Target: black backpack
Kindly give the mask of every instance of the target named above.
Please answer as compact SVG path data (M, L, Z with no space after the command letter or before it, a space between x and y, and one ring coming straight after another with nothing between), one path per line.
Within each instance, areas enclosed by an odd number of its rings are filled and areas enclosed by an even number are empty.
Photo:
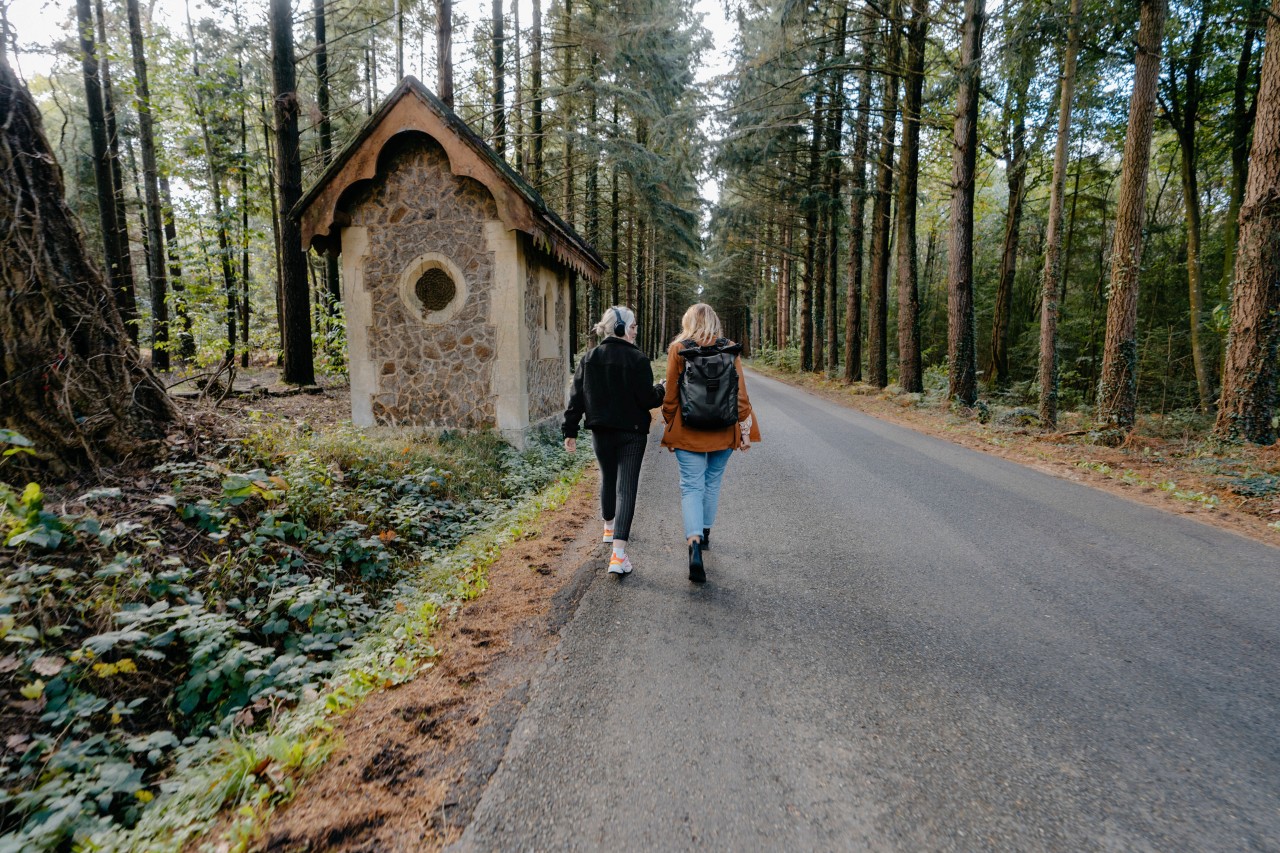
M685 361L685 366L679 380L679 396L683 423L692 429L721 429L738 423L738 379L735 360L742 350L742 346L720 338L710 346L699 346L692 340L682 341L684 348L678 351Z

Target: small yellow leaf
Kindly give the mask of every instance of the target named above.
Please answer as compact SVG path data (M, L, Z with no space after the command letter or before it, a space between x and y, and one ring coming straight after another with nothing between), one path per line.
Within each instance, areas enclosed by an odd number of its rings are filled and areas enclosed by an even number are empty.
M150 803L154 798L154 794L147 790L143 789L139 789L134 795L142 804Z
M118 671L122 673L133 673L137 672L137 667L133 660L128 658L118 661L116 665Z
M23 697L30 700L36 700L42 695L45 687L45 682L42 680L37 680L22 687L19 691Z
M98 663L93 665L93 671L98 677L105 678L116 674L118 670L117 664L107 663Z
M111 723L114 725L118 725L122 720L121 715L117 712L112 712L111 717Z

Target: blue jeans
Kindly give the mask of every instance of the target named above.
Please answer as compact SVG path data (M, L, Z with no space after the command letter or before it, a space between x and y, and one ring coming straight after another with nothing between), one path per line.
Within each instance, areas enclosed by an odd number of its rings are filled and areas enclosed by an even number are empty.
M714 526L723 474L732 453L731 449L709 452L696 452L677 449L675 453L679 464L683 522L687 539L694 536L702 537L703 529Z

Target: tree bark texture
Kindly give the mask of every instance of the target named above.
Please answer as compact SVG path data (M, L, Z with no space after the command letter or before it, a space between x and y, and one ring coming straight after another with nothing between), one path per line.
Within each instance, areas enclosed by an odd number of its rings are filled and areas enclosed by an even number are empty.
M970 407L977 401L976 339L973 297L973 215L977 137L977 121L982 39L985 22L985 0L965 0L962 29L961 60L953 141L951 232L949 240L948 311L949 398Z
M107 271L116 303L132 339L136 332L136 307L131 276L125 276L125 257L128 247L120 241L121 228L117 218L114 190L113 165L110 154L95 39L95 27L90 0L77 0L77 24L79 28L82 70L86 93L86 106L92 146L96 194Z
M1117 204L1103 361L1097 398L1098 418L1102 424L1126 430L1133 426L1136 418L1138 357L1136 327L1147 174L1154 120L1156 88L1160 70L1162 40L1168 0L1141 0L1134 78Z
M437 95L442 102L452 110L454 102L454 91L452 49L452 0L435 0L436 11L438 89Z
M1201 237L1201 206L1197 173L1198 161L1197 129L1202 98L1200 75L1208 17L1207 9L1202 5L1188 52L1183 56L1172 58L1167 76L1168 101L1165 105L1165 117L1173 130L1179 145L1186 237L1190 343L1201 412L1208 412L1212 405L1212 386L1202 338L1203 324L1203 283Z
M1254 123L1256 112L1256 93L1252 100L1249 95L1253 73L1253 50L1257 35L1257 18L1251 15L1245 31L1233 89L1231 156L1231 178L1228 209L1224 224L1224 266L1222 280L1229 293L1233 281L1236 249L1238 237L1238 219L1248 174L1249 135Z
M927 32L928 0L911 0L912 17L907 27L907 61L903 109L903 134L897 218L897 263L896 268L898 313L899 385L907 393L923 392L920 336L916 225L920 124L924 77L924 59Z
M505 152L507 131L505 105L504 14L502 0L492 0L492 25L493 123L493 132L492 137L494 150L501 155Z
M541 0L533 0L532 15L532 29L530 54L531 72L531 90L532 181L540 190L543 176L544 145L543 134L542 44L542 27Z
M900 61L900 47L897 23L901 6L894 0L890 4L888 25L884 27L885 49L885 66L881 110L880 144L872 218L871 261L867 298L868 320L868 354L867 381L875 387L884 388L888 385L887 346L887 312L891 217L896 127L898 108L898 68Z
M75 217L66 204L62 172L45 137L37 105L6 63L0 63L0 203L9 215L0 218L0 287L7 296L0 301L0 425L20 432L38 445L33 466L61 477L88 466L109 464L153 450L175 412L161 384L144 364L130 342L110 286L92 262Z
M843 67L845 59L848 19L847 5L841 12L837 32L836 63L837 69L833 71L829 99L831 118L827 123L826 162L828 236L827 245L826 282L824 300L824 326L826 365L829 374L833 374L839 364L837 299L839 272L839 228L841 216L841 185L840 152L844 123L844 76Z
M135 104L138 116L148 241L149 277L152 314L151 363L156 370L167 371L170 365L169 340L169 326L165 248L153 119L143 36L138 0L125 0L135 79Z
M1063 279L1062 236L1066 175L1072 104L1076 79L1076 64L1079 45L1079 22L1082 0L1071 0L1067 42L1063 61L1060 91L1059 117L1053 167L1046 237L1045 259L1042 279L1039 377L1040 385L1039 414L1042 424L1047 427L1056 426L1058 397L1057 328L1059 316L1059 283Z
M102 102L108 145L108 152L118 244L120 255L120 290L127 302L123 313L131 340L137 345L140 333L140 326L125 199L123 162L120 153L120 139L114 104L114 92L110 68L106 18L103 0L95 0L95 12L99 35L100 60L99 64Z
M296 86L291 8L289 0L270 0L270 19L275 126L276 172L280 217L281 290L283 315L282 331L283 377L286 382L305 385L314 384L314 373L306 258L302 241L300 224L293 211L303 193L298 124L299 101Z
M783 242L779 289L778 324L778 345L780 349L786 347L791 339L790 297L793 266L793 227L789 218L783 227Z
M804 204L806 232L805 263L801 281L799 314L800 330L801 370L811 372L814 368L813 290L815 286L820 286L821 277L814 274L821 254L819 247L820 238L819 231L820 219L822 118L824 109L824 92L820 90L815 96L812 118L812 134L809 151L807 186ZM826 59L822 57L819 64Z
M1277 384L1280 379L1277 362L1280 345L1280 0L1272 0L1267 28L1248 177L1240 215L1234 291L1222 391L1215 430L1220 437L1264 444L1273 444L1277 437L1273 422L1277 401Z
M874 12L869 4L865 9L861 47L861 67L858 76L858 99L851 168L848 266L846 300L844 364L844 382L849 383L862 380L862 309L864 218L866 195L866 158L869 142L869 123L871 96L870 66L873 60Z

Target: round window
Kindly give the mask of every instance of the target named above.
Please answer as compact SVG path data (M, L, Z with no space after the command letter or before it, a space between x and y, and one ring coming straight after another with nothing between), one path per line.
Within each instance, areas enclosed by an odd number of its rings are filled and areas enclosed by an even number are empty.
M424 316L429 313L442 311L452 302L456 294L456 288L453 280L445 270L437 267L425 270L415 283L414 292L423 309Z

